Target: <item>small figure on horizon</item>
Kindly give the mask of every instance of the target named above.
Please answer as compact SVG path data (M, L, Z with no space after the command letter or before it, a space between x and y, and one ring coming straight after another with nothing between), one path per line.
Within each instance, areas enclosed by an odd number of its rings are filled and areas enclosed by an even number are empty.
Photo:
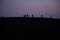
M26 15L23 16L26 17Z
M35 17L33 15L32 13L32 17Z
M25 15L28 17L29 17L29 14Z
M52 16L49 17L52 18Z
M41 13L41 18L43 18L43 15Z

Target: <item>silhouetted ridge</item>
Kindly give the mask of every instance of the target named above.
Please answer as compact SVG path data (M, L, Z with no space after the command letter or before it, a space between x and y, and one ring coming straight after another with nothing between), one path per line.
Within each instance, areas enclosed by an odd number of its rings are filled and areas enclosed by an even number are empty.
M46 38L50 39L48 40L52 39L52 35L54 38L55 40L56 38L55 37L57 36L54 36L55 34L58 35L59 31L60 33L60 19L47 18L43 18L31 17L2 17L4 18L0 18L0 26L2 30L0 31L2 32L1 35L4 36L8 36L8 38L12 40L12 39L16 39L14 40L19 39L20 40L20 38L24 38L30 40L28 39L32 40L30 39L36 40L34 39L40 40L44 38L48 39ZM57 33L57 34L56 34L56 33Z

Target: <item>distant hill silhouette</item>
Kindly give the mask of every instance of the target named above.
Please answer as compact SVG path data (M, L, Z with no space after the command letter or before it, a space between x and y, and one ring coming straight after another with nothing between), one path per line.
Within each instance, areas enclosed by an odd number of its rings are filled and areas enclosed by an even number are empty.
M58 38L54 35L58 35L58 34L60 31L60 19L46 18L41 18L33 17L35 18L31 17L1 17L0 20L0 27L2 28L1 33L2 31L2 36L8 36L8 39L11 40L22 40L20 39L25 40L32 40L30 39L36 40L34 39L39 40L44 40L44 39L48 40L52 40ZM33 16L33 15L32 14L32 16ZM56 32L57 32L57 33L56 34ZM54 38L53 39L53 37L54 37Z

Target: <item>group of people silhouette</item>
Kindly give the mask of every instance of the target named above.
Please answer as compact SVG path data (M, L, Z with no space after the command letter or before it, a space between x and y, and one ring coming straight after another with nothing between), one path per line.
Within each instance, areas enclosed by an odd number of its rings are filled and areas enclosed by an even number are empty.
M29 17L29 14L25 14L24 17ZM41 14L41 18L43 18L43 14ZM31 16L32 17L34 17L33 13ZM52 16L49 17L52 18Z
M29 14L25 14L24 17L29 17ZM33 13L32 16L33 17L34 17Z

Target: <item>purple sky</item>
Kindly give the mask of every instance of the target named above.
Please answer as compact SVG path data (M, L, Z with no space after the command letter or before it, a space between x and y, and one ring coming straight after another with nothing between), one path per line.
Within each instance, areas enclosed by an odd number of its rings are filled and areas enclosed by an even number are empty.
M40 17L41 13L42 15L43 13L44 17L50 17L51 15L55 18L60 18L60 6L59 8L60 4L59 3L60 1L56 0L1 0L1 4L0 7L1 9L0 16L4 16L6 17L10 16L8 17L12 16L10 17L15 16L23 16L25 14L29 14L31 17L31 14L34 14L34 16L39 17Z

